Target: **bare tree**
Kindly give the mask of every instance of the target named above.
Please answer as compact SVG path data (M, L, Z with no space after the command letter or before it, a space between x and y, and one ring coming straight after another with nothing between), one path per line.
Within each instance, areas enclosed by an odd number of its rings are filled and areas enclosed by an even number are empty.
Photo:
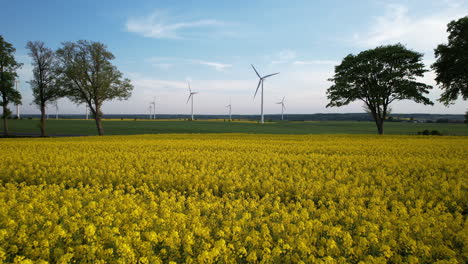
M43 42L39 41L33 42L29 41L26 47L30 50L29 55L32 59L32 65L34 66L33 73L33 79L29 83L32 89L34 98L33 103L40 107L41 115L40 126L41 132L41 136L46 136L45 126L46 114L46 105L57 100L59 98L63 96L62 88L56 83L56 59L55 54L51 49L47 48Z
M81 40L75 43L71 42L64 42L61 47L56 53L59 60L60 82L61 86L65 89L66 94L69 99L78 104L87 104L95 120L99 135L103 135L104 131L102 125L102 112L101 108L104 101L116 99L129 99L133 87L129 79L122 79L122 73L110 62L115 56L109 51L103 43Z

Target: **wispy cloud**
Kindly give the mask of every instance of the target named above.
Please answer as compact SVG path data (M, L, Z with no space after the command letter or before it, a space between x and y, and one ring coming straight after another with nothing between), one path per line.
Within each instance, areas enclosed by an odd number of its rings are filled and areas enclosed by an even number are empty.
M288 49L287 49L280 51L277 53L269 57L273 58L272 59L271 64L280 64L287 63L296 58L297 56L296 52L292 50Z
M149 60L149 61L153 66L164 69L168 69L174 67L174 66L183 64L188 65L192 64L208 66L216 70L217 71L224 71L228 68L232 67L232 65L218 62L207 61L203 60L189 59L180 58L162 57L154 57L150 59Z
M212 67L218 71L223 71L227 68L231 67L233 66L229 64L225 64L216 62L211 62L199 60L194 60L193 63L196 63L201 65L205 65L211 67Z
M330 60L310 60L308 61L298 60L293 62L294 65L336 65L340 63L338 61Z
M130 18L126 22L125 27L127 31L139 34L146 37L161 39L178 39L186 37L187 30L202 30L208 28L219 27L225 25L225 23L221 21L212 19L206 19L191 21L172 21L161 11L156 11L147 16Z
M414 16L406 5L398 4L390 4L386 6L384 14L375 18L371 26L367 31L354 34L352 41L359 46L370 47L374 47L379 45L392 44L399 42L419 51L432 53L432 50L439 44L447 41L446 25L452 20L465 16L468 10L464 10L458 5L456 1L448 1L446 7L433 14L422 16Z

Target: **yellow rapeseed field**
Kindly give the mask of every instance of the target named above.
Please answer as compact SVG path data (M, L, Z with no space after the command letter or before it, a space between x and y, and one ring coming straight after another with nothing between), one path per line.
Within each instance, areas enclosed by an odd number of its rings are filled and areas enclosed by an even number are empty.
M304 135L179 135L116 136L100 137L34 139L0 139L0 263L468 263L468 173L468 137Z

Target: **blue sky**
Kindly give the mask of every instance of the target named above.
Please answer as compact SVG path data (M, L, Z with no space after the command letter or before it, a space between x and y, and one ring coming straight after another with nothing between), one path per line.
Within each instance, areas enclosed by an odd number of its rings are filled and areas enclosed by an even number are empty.
M317 113L362 112L362 103L358 102L339 108L324 108L327 103L325 91L331 84L326 80L332 76L334 67L344 56L381 45L401 42L411 49L424 53L424 61L428 67L434 61L433 50L437 44L447 42L446 23L468 14L468 2L461 0L429 1L384 1L380 0L336 1L206 1L29 1L15 0L2 3L2 10L0 34L17 48L16 59L25 64L20 71L20 89L23 96L22 113L39 113L37 106L31 105L32 93L26 81L31 79L32 66L25 47L27 41L42 40L51 48L56 49L65 41L88 40L103 42L115 56L114 63L135 86L131 100L107 102L103 107L104 113L147 113L150 101L156 96L157 112L165 114L186 114L191 110L186 103L188 92L186 81L190 79L193 89L199 92L195 98L195 112L205 114L223 114L227 111L225 107L231 97L233 114L258 114L260 109L260 98L253 100L257 79L249 64L253 63L262 74L282 72L265 82L265 114L279 113L282 109L276 103L286 96L287 113ZM437 102L434 106L426 106L408 101L395 102L392 106L394 113L447 113L460 114L467 110L468 102L460 100L448 108ZM66 99L60 99L59 103L60 113L84 113L84 106L76 106ZM435 85L433 72L429 72L422 80L428 84ZM428 96L434 100L438 98L441 92L436 86Z

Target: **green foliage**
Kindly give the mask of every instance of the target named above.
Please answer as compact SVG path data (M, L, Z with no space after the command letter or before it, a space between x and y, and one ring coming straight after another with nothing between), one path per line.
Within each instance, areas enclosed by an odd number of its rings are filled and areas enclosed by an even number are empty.
M383 122L389 114L389 106L393 101L406 99L425 104L433 104L429 99L424 96L432 87L416 81L416 77L422 77L426 70L422 61L422 54L407 49L401 44L382 46L373 49L367 50L355 55L350 54L344 58L341 64L335 67L335 77L328 79L334 83L327 91L327 96L330 101L327 107L338 107L346 105L354 101L359 100L363 101L366 107L376 122L380 134L383 133Z
M120 99L128 99L133 89L129 79L122 79L122 74L110 61L115 58L113 54L107 50L106 46L102 43L81 40L75 43L69 42L64 42L62 48L57 50L57 54L60 64L61 81L65 88L69 99L78 104L91 102L99 104L107 100ZM96 111L92 104L92 111Z
M45 108L47 104L56 100L64 95L63 90L57 82L57 61L54 53L51 49L47 48L43 42L39 41L32 42L28 41L26 48L30 49L29 55L32 59L33 71L33 79L29 81L34 96L33 103L39 106L41 113L41 117L40 128L42 136L46 136L45 123Z
M122 74L110 61L114 59L114 55L108 51L103 43L81 40L75 43L71 42L62 43L62 48L57 50L56 54L59 60L59 83L63 87L68 98L78 104L84 103L88 105L97 122L97 127L100 135L104 134L100 120L102 116L101 107L104 101L116 99L122 100L130 97L133 87L129 79L123 79Z
M448 105L460 96L465 100L468 99L468 19L468 15L455 21L451 21L448 25L447 32L449 33L448 44L439 44L435 51L436 62L432 65L432 69L436 72L437 76L435 80L444 92L443 92L439 101L447 105Z
M46 47L42 41L37 41L33 42L29 41L26 46L30 51L28 55L32 58L33 72L33 79L29 81L34 96L33 103L39 106L47 104L48 102L52 102L58 99L64 95L63 91L56 81L57 62L54 51Z
M0 34L0 105L5 107L10 103L21 104L21 95L14 88L15 80L17 76L16 70L20 68L22 64L15 61L14 54L16 50L11 44L4 40Z
M6 107L3 111L2 116L3 119L7 119L11 118L11 114L12 114L11 110L7 108Z
M2 113L3 123L4 135L8 135L8 127L7 120L10 116L11 112L8 108L8 103L21 104L21 95L18 91L14 89L15 80L17 76L16 70L21 67L22 64L17 62L14 57L14 52L16 51L13 45L4 40L0 34L0 105L3 109L3 115Z

